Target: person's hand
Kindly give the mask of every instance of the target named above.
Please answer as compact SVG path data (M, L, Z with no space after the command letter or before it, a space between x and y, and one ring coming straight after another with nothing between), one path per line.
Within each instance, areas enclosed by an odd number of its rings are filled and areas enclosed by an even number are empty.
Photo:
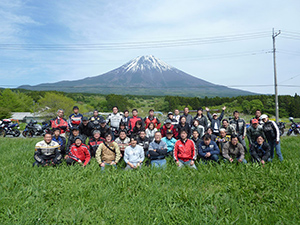
M241 163L243 161L241 159L237 159L239 160L237 161Z
M209 152L205 154L206 159L207 158L211 156L211 153Z
M245 136L242 136L243 141L245 138Z
M226 107L227 106L225 106L221 109L225 111Z
M79 162L77 163L82 164L82 161L80 160L77 161Z
M205 108L208 113L209 109L208 106L207 108L206 106Z
M232 164L233 160L231 157L229 160Z
M67 155L66 154L64 158L67 159L70 157Z
M137 169L140 165L140 163L137 163L136 167Z
M265 162L264 159L263 161L262 159L261 162L264 166Z
M179 161L176 161L176 165L179 167L180 164Z
M105 163L103 161L100 165L101 167L105 167Z
M192 167L195 163L194 160L191 160L190 164Z
M276 144L279 144L279 141L276 141Z
M116 163L112 161L110 164L111 165L116 165Z
M85 167L84 163L83 165L82 163L82 167Z

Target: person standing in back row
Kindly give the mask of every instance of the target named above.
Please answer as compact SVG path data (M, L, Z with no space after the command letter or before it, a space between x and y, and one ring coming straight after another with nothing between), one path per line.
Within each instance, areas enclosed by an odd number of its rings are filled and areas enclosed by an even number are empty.
M233 114L234 118L230 121L230 123L235 129L239 142L243 145L245 152L247 152L246 141L245 143L245 138L247 134L246 124L244 119L242 119L239 117L239 113L238 111L234 111Z
M158 118L154 116L154 111L155 110L151 109L149 111L149 116L144 118L145 128L146 130L151 122L152 123L154 124L154 128L160 129L161 124Z
M110 128L113 135L116 130L119 130L119 125L123 118L123 117L118 111L118 107L116 106L115 105L112 109L113 112L110 114L108 116L106 120L106 124L109 125L110 125ZM114 140L114 135L113 138Z
M213 131L213 135L214 134L217 136L219 136L219 130L221 126L221 121L224 116L224 112L226 108L226 107L225 105L222 109L221 116L220 114L219 118L217 113L215 113L211 116L209 108L207 106L206 109L208 118L211 122L211 127Z
M195 121L195 119L199 121L199 125L201 125L205 128L203 129L206 130L208 126L208 122L207 117L203 115L203 110L204 109L200 108L197 110L197 114L194 118Z
M193 117L192 117L190 113L189 115L189 109L190 108L186 107L184 108L184 112L182 116L180 117L185 116L186 118L186 122L191 128L192 125Z
M143 119L140 117L138 117L138 111L137 109L133 109L132 112L132 117L129 118L128 123L128 128L131 133L132 133L137 121L142 121L142 127L143 125Z

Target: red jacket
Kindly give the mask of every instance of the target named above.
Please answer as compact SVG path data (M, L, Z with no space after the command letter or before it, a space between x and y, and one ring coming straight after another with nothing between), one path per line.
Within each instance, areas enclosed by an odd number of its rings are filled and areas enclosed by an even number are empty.
M145 124L145 128L146 130L151 122L153 123L155 128L159 129L161 125L160 120L155 117L154 116L151 121L151 118L149 116L144 119Z
M61 134L65 133L68 127L68 122L63 118L56 117L58 118L53 119L49 122L51 122L51 128L59 128L61 132Z
M130 131L132 132L134 127L135 127L136 122L139 120L143 121L141 117L135 116L131 117L130 117L128 121L128 126Z
M176 162L180 159L184 161L185 162L191 160L196 160L196 154L195 145L193 141L189 139L188 139L184 142L180 139L175 143L174 150L174 158L176 161Z
M73 159L78 162L80 160L85 163L83 164L86 165L89 163L91 156L87 146L85 144L81 144L78 148L75 144L72 144L69 153L69 157Z
M168 129L172 130L173 134L173 137L176 138L177 138L178 134L177 129L173 126L175 125L170 125L172 126ZM160 130L160 131L162 135L162 137L166 137L166 135L168 128L164 125Z

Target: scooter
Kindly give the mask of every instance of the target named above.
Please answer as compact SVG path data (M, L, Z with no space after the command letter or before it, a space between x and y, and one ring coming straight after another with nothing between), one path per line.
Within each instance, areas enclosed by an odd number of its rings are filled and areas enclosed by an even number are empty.
M295 135L299 135L300 133L300 125L299 123L295 123L294 120L293 116L292 118L291 116L289 119L292 123L290 128L287 133L288 137L289 136L294 132Z

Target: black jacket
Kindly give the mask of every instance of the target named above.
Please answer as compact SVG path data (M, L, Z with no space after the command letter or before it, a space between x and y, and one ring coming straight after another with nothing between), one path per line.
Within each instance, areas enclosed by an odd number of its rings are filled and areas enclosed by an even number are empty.
M194 120L198 120L200 125L202 125L205 129L206 130L208 126L208 122L207 117L203 115L200 117L199 118L197 114L194 118Z
M84 136L90 137L92 136L92 132L94 128L93 124L92 122L88 122L88 123L85 127L84 124L81 122L78 127L79 127L79 131L81 135L86 135Z
M266 142L264 142L261 146L256 142L252 145L251 146L250 153L254 160L257 160L255 161L260 162L262 160L267 161L269 159L270 155L270 147L268 143Z

